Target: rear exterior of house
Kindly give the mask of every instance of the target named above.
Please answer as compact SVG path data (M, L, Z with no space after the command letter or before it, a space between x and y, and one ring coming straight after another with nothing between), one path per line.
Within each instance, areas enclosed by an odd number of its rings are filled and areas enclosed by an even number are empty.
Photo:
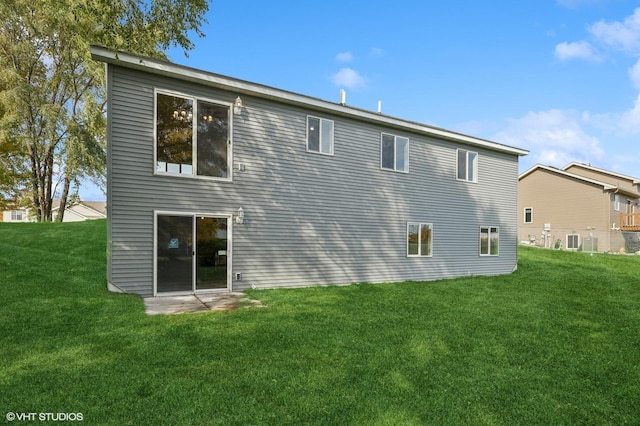
M640 229L640 219L635 212L640 202L640 195L630 180L623 181L616 178L612 172L608 172L586 165L572 163L562 169L539 165L533 167L519 176L518 224L518 238L521 243L550 248L596 252L635 252L639 250L638 237Z
M517 265L517 194L518 158L527 151L453 132L181 66L92 47L93 58L107 63L108 93L108 280L110 290L152 295L319 285L427 280L474 275L510 274Z

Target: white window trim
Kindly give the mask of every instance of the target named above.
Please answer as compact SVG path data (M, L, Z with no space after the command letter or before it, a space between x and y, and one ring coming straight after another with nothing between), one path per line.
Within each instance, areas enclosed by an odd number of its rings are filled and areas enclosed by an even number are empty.
M523 223L528 224L534 223L533 222L533 208L531 207L525 207L523 213ZM527 214L527 210L531 211L530 212L530 216L531 220L529 221L526 220Z
M407 222L406 227L406 236L405 234L406 242L406 253L408 258L429 258L433 257L433 249L434 231L432 223L424 222ZM408 238L410 225L418 225L418 254L409 254L409 243ZM429 247L430 255L424 255L421 253L422 247L420 243L421 239L421 233L423 225L428 225L430 229L431 233L431 239L429 243Z
M473 183L477 183L478 181L479 156L478 152L459 148L456 151L456 167L455 171L456 179L459 181ZM459 163L458 165L460 151L463 151L467 154L465 155L466 161L465 173L466 179L462 179L458 177ZM468 169L469 155L471 153L475 154L474 166L472 179L469 179L468 173Z
M209 98L190 95L185 93L162 89L154 88L153 127L153 175L168 176L195 179L213 180L231 182L233 178L233 112L232 114L233 103ZM193 104L193 115L194 119L192 137L192 174L174 173L157 170L157 99L159 94L180 97L192 100ZM228 129L227 154L228 176L224 178L212 176L197 175L197 125L195 119L197 116L197 105L198 101L206 102L225 107L228 109Z
M581 238L579 234L567 234L565 238L565 246L567 250L577 251L578 250L580 246ZM569 237L572 237L575 236L577 237L577 247L575 247L569 248Z
M410 161L410 138L393 134L382 132L380 138L380 170L391 171L401 173L409 173ZM394 139L394 169L383 167L383 140L385 135L388 136L392 136ZM406 154L406 170L397 170L397 138L406 139L407 143Z
M310 153L323 155L328 156L334 156L335 130L335 124L334 120L327 119L316 116L311 115L307 115L306 126L306 151ZM309 150L309 119L311 118L319 120L319 151ZM332 129L330 137L330 152L326 153L321 151L322 141L322 121L330 122L332 126Z
M614 196L614 210L616 211L620 211L620 196L616 194Z
M500 226L480 226L479 233L479 256L484 257L500 257ZM497 230L498 240L498 247L497 254L491 254L491 235L492 237L491 229L494 228ZM483 228L488 230L488 253L482 253L482 246L481 242L482 232Z

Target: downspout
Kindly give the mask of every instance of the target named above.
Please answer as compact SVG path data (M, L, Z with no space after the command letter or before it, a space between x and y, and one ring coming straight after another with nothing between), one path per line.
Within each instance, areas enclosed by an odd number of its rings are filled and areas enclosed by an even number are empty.
M612 225L612 227L609 233L609 251L612 252L612 244L611 246L612 236L613 232L616 232L616 230L611 219L611 206L609 203L609 221ZM620 230L622 225L622 224L620 212L618 209L618 215L616 223L618 223L618 225L617 229ZM617 185L614 190L611 192L614 196L614 204L615 202L615 194L621 193L619 185L618 187ZM614 210L615 212L615 207Z

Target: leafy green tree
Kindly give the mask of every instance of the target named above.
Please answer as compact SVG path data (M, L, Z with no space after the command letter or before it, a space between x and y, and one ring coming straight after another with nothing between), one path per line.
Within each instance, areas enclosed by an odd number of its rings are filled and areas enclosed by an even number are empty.
M0 5L0 167L0 200L9 200L22 190L27 190L39 221L51 221L53 197L62 199L57 220L62 220L67 199L80 180L91 179L98 183L104 182L106 162L105 115L105 79L103 66L91 60L89 48L92 44L164 59L166 49L172 46L181 47L186 52L193 48L191 35L204 36L200 29L209 6L207 0L1 0Z

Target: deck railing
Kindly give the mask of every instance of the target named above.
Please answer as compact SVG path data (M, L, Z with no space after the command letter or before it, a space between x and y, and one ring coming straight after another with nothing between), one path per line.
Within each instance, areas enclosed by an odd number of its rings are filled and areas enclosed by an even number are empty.
M620 229L623 231L640 231L640 213L620 213Z

